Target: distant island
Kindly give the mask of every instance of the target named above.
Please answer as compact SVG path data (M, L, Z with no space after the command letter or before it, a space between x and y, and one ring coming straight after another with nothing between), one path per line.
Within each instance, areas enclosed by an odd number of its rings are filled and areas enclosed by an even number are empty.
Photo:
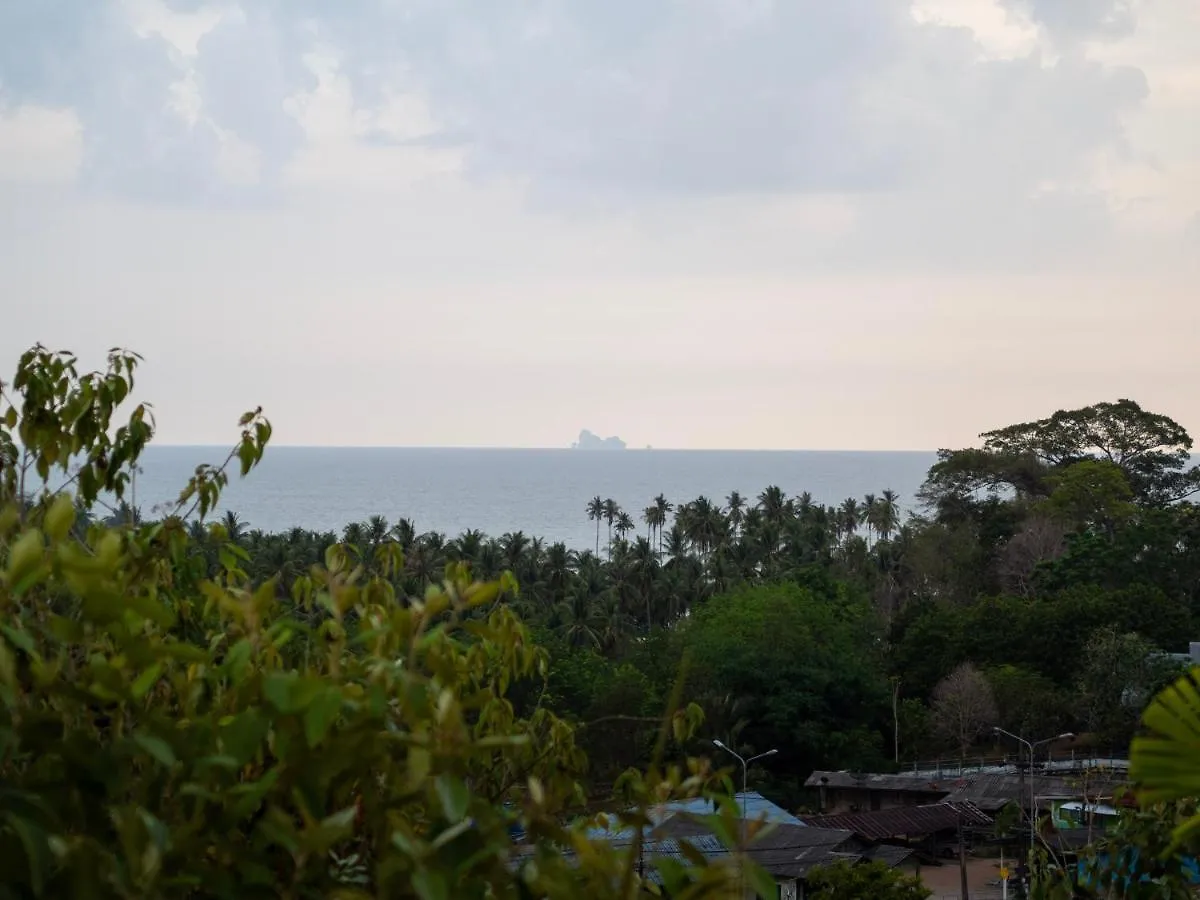
M572 449L585 450L626 450L626 443L618 437L614 436L602 438L587 429L583 429L580 433L578 441L572 444Z

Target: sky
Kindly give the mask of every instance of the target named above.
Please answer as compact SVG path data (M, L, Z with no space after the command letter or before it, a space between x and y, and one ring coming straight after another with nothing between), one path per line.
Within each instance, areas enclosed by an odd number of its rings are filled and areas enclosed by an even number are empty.
M232 442L241 411L263 405L281 445L567 446L583 427L640 446L702 448L923 449L968 446L981 431L1080 405L1128 396L1200 433L1200 303L1200 5L1191 0L508 0L48 0L0 5L0 379L10 378L20 352L35 342L74 350L91 366L114 344L144 355L138 395L154 403L161 443L204 444Z

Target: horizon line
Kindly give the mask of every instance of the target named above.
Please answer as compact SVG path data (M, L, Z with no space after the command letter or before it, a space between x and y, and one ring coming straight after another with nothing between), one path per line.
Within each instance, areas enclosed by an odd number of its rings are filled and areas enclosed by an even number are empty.
M404 445L394 444L358 444L352 445L330 444L286 444L271 442L267 449L344 450L427 450L450 451L556 451L578 453L586 455L617 455L623 453L673 452L704 453L851 453L936 454L937 449L889 448L885 449L859 448L802 448L706 447L628 446L619 450L606 449L584 450L568 446L516 445L451 445L429 444ZM179 449L219 449L228 450L231 445L226 443L179 443L151 442L148 447Z

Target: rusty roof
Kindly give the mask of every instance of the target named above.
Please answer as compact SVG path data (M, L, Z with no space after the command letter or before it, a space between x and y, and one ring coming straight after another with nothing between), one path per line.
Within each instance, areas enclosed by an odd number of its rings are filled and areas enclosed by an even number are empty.
M954 788L945 786L953 780L948 778L938 779L907 774L867 773L854 773L847 771L814 771L805 782L806 787L814 788L827 787L831 788L902 791L943 794Z
M847 829L859 836L873 841L904 837L918 837L956 828L960 821L968 827L984 827L992 824L993 819L971 802L941 803L855 813L818 815L805 817L804 822L811 826Z

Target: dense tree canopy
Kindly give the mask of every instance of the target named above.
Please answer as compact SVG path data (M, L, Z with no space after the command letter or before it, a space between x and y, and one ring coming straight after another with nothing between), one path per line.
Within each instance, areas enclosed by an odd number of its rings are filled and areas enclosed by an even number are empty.
M880 733L871 723L883 721L888 703L888 686L884 676L882 638L878 618L864 598L835 593L831 595L793 582L742 588L709 600L677 632L677 641L688 653L688 682L692 696L723 696L742 701L740 713L748 723L731 746L759 752L776 748L780 753L771 766L782 771L803 772L849 759L878 766L886 759Z

